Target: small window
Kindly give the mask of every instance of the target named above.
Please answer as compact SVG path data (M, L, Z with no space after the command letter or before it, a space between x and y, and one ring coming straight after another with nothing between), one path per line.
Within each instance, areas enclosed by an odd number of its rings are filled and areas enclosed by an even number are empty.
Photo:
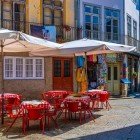
M31 57L27 58L29 57L24 58L20 57L7 57L7 55L4 59L4 78L7 79L40 79L44 78L44 59L42 58L36 58L38 57L34 58Z

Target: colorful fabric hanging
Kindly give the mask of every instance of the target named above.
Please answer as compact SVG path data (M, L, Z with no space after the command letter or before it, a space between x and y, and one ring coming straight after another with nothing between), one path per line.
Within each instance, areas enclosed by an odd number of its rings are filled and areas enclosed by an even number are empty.
M85 82L81 82L81 88L80 92L83 93L87 91L88 86L86 85L88 85L87 82L88 81L83 81Z
M116 63L117 59L117 55L115 54L106 54L106 62L112 63Z
M77 67L84 67L84 63L85 59L83 56L77 56L76 59Z
M93 62L97 62L97 55L95 53L93 56Z
M87 59L89 62L93 62L93 55L89 55L88 54Z
M100 54L99 56L98 54L98 63L101 64L105 61L105 59L104 55Z
M87 81L86 77L86 73L84 68L78 68L76 74L76 78L77 82L83 82Z

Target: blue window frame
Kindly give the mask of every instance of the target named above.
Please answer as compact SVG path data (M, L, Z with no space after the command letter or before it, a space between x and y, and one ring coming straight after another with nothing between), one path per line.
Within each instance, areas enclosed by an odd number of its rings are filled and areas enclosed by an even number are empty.
M114 42L118 43L120 41L119 36L120 19L120 14L119 10L110 9L106 8L105 11L105 40L107 41Z
M90 5L85 4L84 7L84 23L85 33L85 37L90 38L96 39L99 40L100 38L100 23L101 11L100 7L96 6Z

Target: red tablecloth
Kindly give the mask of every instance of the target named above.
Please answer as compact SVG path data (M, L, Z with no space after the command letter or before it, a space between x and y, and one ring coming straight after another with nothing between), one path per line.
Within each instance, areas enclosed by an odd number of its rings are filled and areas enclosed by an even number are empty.
M90 104L88 103L91 102L91 100L89 96L87 96L75 97L71 95L67 97L64 99L64 102L82 102L86 104Z
M15 98L19 100L21 99L19 98L21 98L19 94L8 93L4 93L4 98L6 99L11 98ZM0 100L2 98L2 94L0 94Z
M44 95L45 97L45 95L53 98L56 97L62 96L66 96L70 94L72 92L60 90L54 90L52 91L48 91L43 93Z
M99 96L101 94L108 94L108 92L107 91L99 90L91 90L87 92L86 91L85 95L89 95L90 97Z
M24 101L21 103L21 107L25 108L30 107L31 107L31 106L35 108L35 107L39 108L37 107L49 109L50 108L50 104L46 101L42 100L33 100L31 101Z

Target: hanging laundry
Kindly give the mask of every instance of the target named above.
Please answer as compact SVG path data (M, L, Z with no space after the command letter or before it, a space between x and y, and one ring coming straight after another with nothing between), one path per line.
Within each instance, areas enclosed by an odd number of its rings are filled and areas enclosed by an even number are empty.
M89 62L93 62L93 55L89 55L88 54L87 59Z
M76 74L76 78L77 82L83 82L87 81L85 69L83 68L78 68Z
M77 67L84 67L84 63L85 59L83 56L78 56L77 55L76 60Z
M101 64L105 61L105 59L104 55L100 54L99 56L98 54L98 63Z
M83 81L85 82L81 82L81 88L80 92L83 93L87 91L88 86L87 81Z
M117 55L115 54L106 54L106 62L113 63L115 63L117 60Z
M95 53L93 56L93 62L97 62L97 55Z

